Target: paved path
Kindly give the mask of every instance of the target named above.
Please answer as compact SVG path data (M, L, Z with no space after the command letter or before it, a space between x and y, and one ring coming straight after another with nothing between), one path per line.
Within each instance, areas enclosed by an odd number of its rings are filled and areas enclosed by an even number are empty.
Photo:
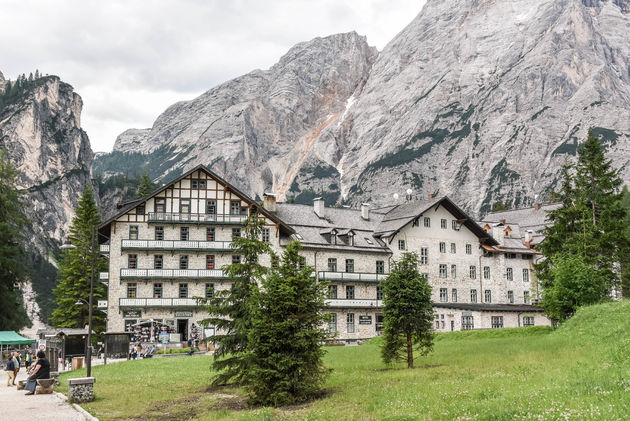
M87 419L67 402L62 400L54 394L26 396L24 390L17 390L17 381L26 379L26 372L22 366L16 380L16 386L7 388L6 384L7 376L5 371L0 371L0 419L11 421L31 421L35 420L56 421L84 421Z

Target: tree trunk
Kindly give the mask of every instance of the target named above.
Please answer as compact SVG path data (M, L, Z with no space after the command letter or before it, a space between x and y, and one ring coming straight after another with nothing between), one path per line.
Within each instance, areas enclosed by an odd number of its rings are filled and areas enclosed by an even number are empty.
M406 337L407 335L407 358L408 368L413 368L413 354L412 337L410 332L407 332Z

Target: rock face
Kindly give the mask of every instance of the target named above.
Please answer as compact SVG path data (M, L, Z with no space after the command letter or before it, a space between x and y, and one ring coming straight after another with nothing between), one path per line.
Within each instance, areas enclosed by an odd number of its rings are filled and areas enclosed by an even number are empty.
M296 45L268 71L256 71L221 85L191 101L174 104L161 115L150 130L126 131L117 141L114 153L118 167L111 165L102 171L122 171L129 162L144 162L153 178L168 178L202 162L255 196L272 189L280 200L293 197L297 202L309 202L314 196L325 196L328 203L390 203L392 193L412 189L416 195L447 194L473 213L486 213L495 201L518 207L543 199L556 182L562 162L575 157L578 142L585 138L588 130L601 137L607 151L626 181L630 181L628 145L630 140L630 42L630 0L429 0L420 14L378 54L365 41L354 33L332 36Z

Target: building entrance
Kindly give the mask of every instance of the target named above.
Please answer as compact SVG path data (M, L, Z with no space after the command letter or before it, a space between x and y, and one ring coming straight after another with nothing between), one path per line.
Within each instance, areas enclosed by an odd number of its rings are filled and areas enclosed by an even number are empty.
M189 337L188 328L188 320L186 319L178 319L177 322L177 332L181 334L181 341L185 342L187 341Z

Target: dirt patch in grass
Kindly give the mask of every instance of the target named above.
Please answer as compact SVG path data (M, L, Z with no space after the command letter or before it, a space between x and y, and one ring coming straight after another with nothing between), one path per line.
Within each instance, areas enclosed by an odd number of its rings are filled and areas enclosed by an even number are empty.
M144 414L131 418L125 418L125 420L134 421L149 421L153 420L168 421L178 421L184 419L192 419L200 412L197 406L202 396L199 395L195 396L187 396L183 398L170 401L156 403L150 411Z
M382 368L370 370L367 371L376 372L400 371L405 371L410 369L406 367L385 367L387 368ZM414 366L411 370L420 369L429 369L442 367L445 365L443 364L425 364L423 365L418 365Z

